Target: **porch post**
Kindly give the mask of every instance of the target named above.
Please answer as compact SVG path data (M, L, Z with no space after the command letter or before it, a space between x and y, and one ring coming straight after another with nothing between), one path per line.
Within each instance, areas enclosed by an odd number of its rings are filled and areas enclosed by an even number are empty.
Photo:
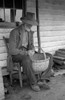
M38 23L37 29L37 33L38 43L38 52L40 52L40 46L41 48L40 41L40 36L39 23L39 9L38 0L36 0L36 19Z
M25 16L27 11L26 12L27 4L27 0L22 0L22 8L23 12L22 15L23 13L22 17L24 17Z

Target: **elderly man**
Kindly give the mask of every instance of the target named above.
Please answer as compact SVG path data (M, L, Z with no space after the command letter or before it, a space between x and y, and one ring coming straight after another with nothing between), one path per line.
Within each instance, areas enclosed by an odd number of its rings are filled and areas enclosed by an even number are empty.
M37 85L37 80L35 76L35 74L32 68L32 62L30 58L29 54L33 54L27 51L32 50L34 51L33 40L33 32L31 31L31 27L34 25L38 25L38 23L36 22L34 13L27 12L26 16L23 18L21 18L21 19L23 23L19 26L11 31L9 41L9 51L12 56L13 60L13 61L20 62L21 62L23 66L23 70L27 76L28 79L30 84L31 88L36 91L40 91L40 88L38 84Z

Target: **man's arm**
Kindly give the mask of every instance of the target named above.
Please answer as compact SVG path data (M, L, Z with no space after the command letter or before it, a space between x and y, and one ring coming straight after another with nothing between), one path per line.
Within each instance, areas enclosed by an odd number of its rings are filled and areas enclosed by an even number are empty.
M9 41L9 50L10 54L15 55L19 54L20 52L20 51L17 47L17 43L16 45L17 41L17 32L18 31L14 30L12 32L11 30Z
M19 54L23 55L27 55L27 52L19 49L17 46L17 43L19 39L19 34L17 32L19 31L13 30L15 31L11 31L10 35L9 44L9 50L10 54L15 55Z

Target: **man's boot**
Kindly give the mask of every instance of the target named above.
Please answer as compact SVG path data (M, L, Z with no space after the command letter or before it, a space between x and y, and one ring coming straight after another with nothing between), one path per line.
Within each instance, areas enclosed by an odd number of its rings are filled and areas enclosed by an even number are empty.
M31 85L32 90L36 91L34 92L39 92L40 91L40 87L39 86L34 84L35 85Z

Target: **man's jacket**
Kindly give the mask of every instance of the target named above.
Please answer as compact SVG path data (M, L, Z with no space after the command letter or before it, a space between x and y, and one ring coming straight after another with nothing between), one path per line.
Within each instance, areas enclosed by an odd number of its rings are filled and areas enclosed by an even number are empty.
M25 36L26 36L26 32L25 35L24 35L25 29L23 25L22 26L21 28L19 27L11 31L11 33L10 33L10 38L9 38L9 51L11 55L16 55L19 54L21 46L22 47L22 43L23 43L23 41L22 40L24 40ZM28 41L26 41L26 44L28 42L29 46L31 50L33 48L33 32L31 30L30 33L28 33L30 35L28 36ZM20 34L21 34L21 39L20 39ZM23 36L24 36L24 37ZM25 42L25 41L24 42Z

